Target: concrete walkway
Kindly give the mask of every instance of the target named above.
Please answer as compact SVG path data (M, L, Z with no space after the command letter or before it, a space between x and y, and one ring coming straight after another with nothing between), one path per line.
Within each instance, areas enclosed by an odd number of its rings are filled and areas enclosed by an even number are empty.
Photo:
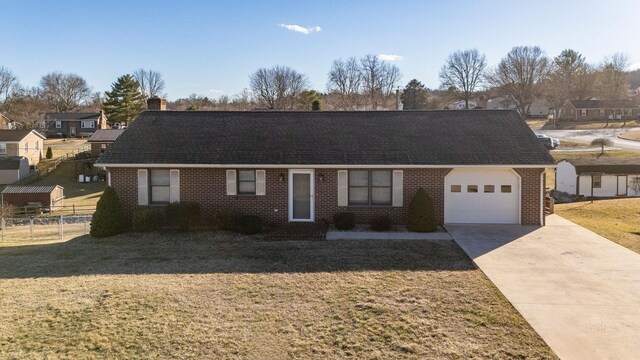
M561 359L640 359L640 255L556 215L547 216L547 226L540 228L536 227L501 225L449 225L445 226L453 238L523 316Z

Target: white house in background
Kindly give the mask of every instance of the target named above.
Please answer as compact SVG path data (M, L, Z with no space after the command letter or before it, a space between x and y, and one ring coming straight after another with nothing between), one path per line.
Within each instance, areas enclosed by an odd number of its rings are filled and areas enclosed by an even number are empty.
M460 100L448 105L449 110L462 110L466 109L464 100ZM476 101L473 100L469 100L469 109L474 109L476 106Z
M640 196L640 158L617 159L607 158L597 158L593 159L566 159L557 163L555 190L575 195L581 195L587 197L631 197Z
M517 101L509 96L507 97L497 97L487 100L487 110L502 110L506 109L517 110ZM531 105L527 116L532 117L544 117L548 116L551 112L550 108L546 102L542 100L536 99Z

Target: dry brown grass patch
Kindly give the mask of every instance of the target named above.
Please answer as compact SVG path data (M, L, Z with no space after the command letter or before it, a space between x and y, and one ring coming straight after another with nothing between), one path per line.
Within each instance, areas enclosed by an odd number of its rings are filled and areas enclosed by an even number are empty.
M85 237L65 243L0 248L0 353L15 358L209 358L233 359L296 358L420 359L433 358L555 358L551 351L500 293L453 242L404 241L266 242L224 233L125 235L99 241Z

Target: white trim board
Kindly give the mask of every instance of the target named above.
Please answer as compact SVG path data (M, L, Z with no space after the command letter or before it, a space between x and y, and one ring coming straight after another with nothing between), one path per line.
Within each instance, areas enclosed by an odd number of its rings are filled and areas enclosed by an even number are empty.
M95 163L95 166L99 166L105 168L236 168L269 169L273 168L278 169L418 169L441 168L542 168L555 168L556 164L550 165L529 165L523 164L501 165L458 165L454 164L448 165L416 165L406 164L384 165L369 165L323 164L222 164L150 164L127 164Z

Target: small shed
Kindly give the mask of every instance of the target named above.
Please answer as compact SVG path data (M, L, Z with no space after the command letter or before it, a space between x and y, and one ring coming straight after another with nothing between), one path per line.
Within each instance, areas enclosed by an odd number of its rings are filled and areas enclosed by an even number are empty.
M9 185L1 192L1 198L2 204L10 204L20 209L23 208L26 210L29 208L40 208L46 211L51 211L56 210L63 205L64 197L64 191L63 187L56 185L25 186Z
M124 129L100 129L95 131L95 133L87 140L91 145L91 155L96 158L98 157L125 131Z
M22 156L7 156L5 157L0 157L0 184L12 184L21 180L29 176L30 172L29 166L29 162L27 158Z

